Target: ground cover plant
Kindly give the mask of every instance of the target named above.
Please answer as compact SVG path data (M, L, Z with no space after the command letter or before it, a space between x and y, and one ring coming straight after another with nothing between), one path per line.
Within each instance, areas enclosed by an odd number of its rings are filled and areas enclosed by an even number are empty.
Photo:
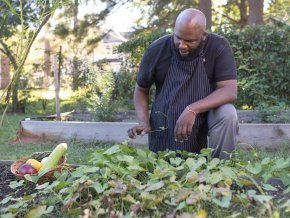
M229 160L221 160L211 157L211 149L204 149L200 155L184 152L165 151L157 154L145 149L139 149L123 144L117 144L107 149L98 149L93 152L87 165L82 165L71 173L64 171L56 175L57 179L53 182L35 186L31 185L31 190L17 197L17 190L29 186L23 181L14 181L9 185L16 190L1 201L1 216L12 217L38 217L42 216L69 217L85 216L90 217L206 217L246 217L250 216L261 217L286 217L290 215L290 201L287 195L290 191L290 157L274 159L265 157L262 161L254 163L242 161L236 157ZM273 177L278 178L281 183L273 186L270 181Z

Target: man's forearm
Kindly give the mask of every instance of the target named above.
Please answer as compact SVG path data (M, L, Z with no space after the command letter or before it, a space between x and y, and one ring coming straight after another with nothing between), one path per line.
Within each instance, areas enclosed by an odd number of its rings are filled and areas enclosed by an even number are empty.
M144 124L149 126L149 115L148 111L149 107L149 91L148 89L144 89L140 87L137 85L134 92L134 104L137 116L140 124Z
M220 106L227 103L230 103L236 100L237 96L237 88L235 84L237 83L233 82L230 85L219 87L212 93L206 97L200 100L189 105L189 108L197 113L201 113Z

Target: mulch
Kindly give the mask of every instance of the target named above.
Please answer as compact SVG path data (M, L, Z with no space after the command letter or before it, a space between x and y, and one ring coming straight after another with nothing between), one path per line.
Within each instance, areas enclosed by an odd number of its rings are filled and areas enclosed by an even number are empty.
M14 192L16 195L17 196L21 196L25 193L30 193L33 191L34 187L34 185L24 186L22 188L18 188L17 190L10 188L9 184L13 181L15 181L18 179L12 173L10 169L10 167L13 162L14 161L0 161L0 201L6 197L10 194Z
M7 164L12 164L12 161L11 163L8 161L1 161L0 166L0 174L1 172L0 181L0 200L1 200L6 197L6 195L11 193L14 190L9 187L10 182L15 180L17 178L11 173L10 169L10 165Z

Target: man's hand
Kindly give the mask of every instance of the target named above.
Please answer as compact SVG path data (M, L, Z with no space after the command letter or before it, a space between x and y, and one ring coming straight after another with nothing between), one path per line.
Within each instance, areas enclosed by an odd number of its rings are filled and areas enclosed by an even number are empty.
M139 125L131 128L127 131L128 135L131 139L135 139L137 135L142 135L142 136L150 132L151 128L149 126L145 125Z
M175 136L175 140L178 141L182 142L186 140L191 136L192 128L195 122L196 116L196 114L191 112L185 108L183 112L178 119L174 130Z

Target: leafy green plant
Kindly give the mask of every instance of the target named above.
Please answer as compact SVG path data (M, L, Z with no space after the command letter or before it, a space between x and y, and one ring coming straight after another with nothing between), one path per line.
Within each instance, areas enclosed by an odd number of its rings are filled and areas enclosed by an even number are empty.
M239 94L237 104L239 107L246 105L251 108L257 107L263 103L273 106L277 105L280 102L285 102L285 104L289 105L289 90L290 82L288 74L290 65L289 54L289 47L290 27L286 25L281 27L279 27L272 25L258 25L256 26L248 26L242 29L232 26L227 26L227 28L222 28L216 31L225 36L229 41L233 49L238 69L239 84Z
M282 197L275 201L270 193L278 189L266 181L273 176L280 177L285 187L289 186L289 178L284 176L290 172L290 158L278 159L263 159L261 163L243 162L233 158L229 160L220 160L216 158L211 158L212 149L204 149L199 155L186 152L163 151L157 154L150 151L130 147L125 144L118 144L106 149L95 150L91 155L90 165L82 165L71 173L66 171L56 174L57 180L49 184L37 185L33 191L15 199L12 195L7 197L0 202L1 206L0 214L4 216L27 216L31 214L58 216L79 216L83 215L95 217L121 216L140 217L186 216L190 214L196 216L201 215L205 218L207 214L216 217L216 213L232 216L239 214L246 216L277 217L281 215L289 216L289 200ZM18 188L22 187L24 182L11 182L11 187ZM262 182L257 181L260 175ZM217 208L211 212L209 208ZM289 188L283 191L289 193Z
M289 123L290 121L290 110L284 102L281 102L274 106L269 106L268 104L264 103L263 103L257 107L258 110L261 117L264 122L271 123Z

